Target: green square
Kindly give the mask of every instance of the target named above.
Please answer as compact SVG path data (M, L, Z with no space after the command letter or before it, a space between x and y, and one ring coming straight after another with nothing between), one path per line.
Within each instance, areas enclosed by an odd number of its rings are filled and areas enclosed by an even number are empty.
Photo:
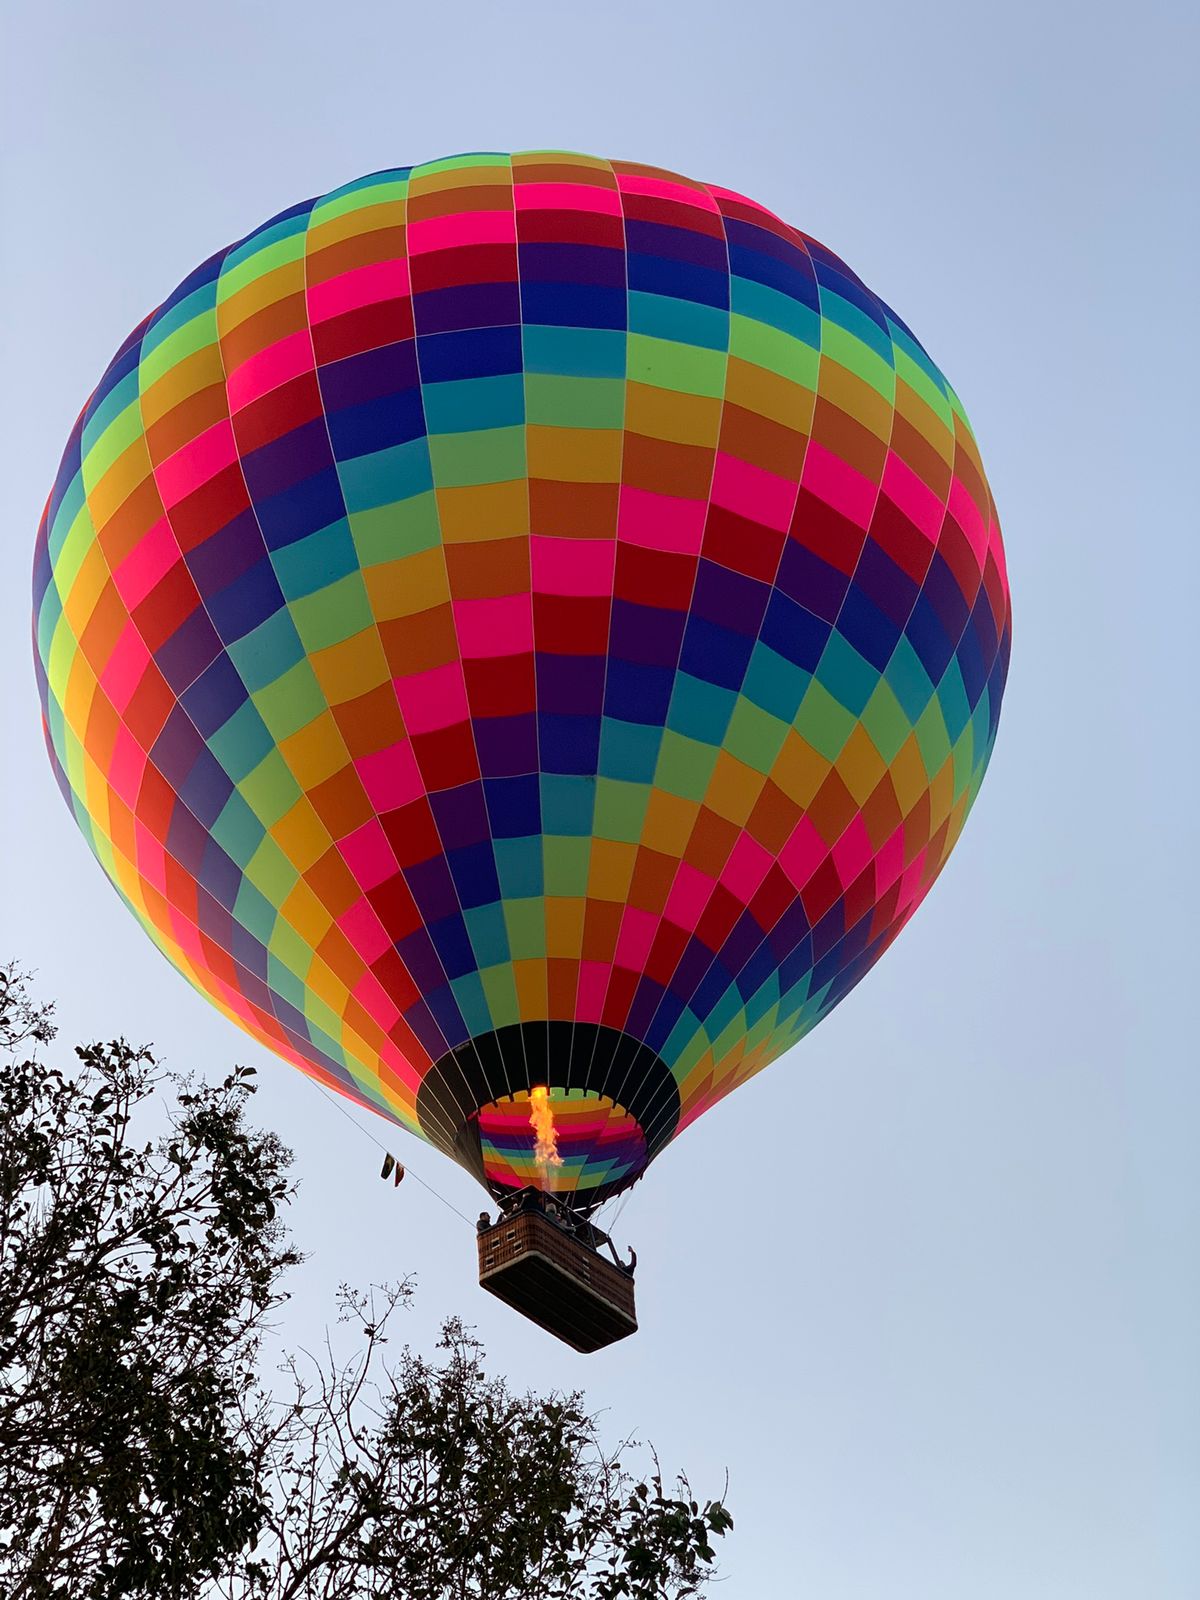
M350 513L349 520L360 565L365 568L401 559L437 546L441 541L440 525L435 493L430 489L411 497L392 501L370 509Z
M862 715L862 723L875 748L889 766L896 758L913 728L908 716L885 679L880 679Z
M702 801L707 790L719 752L717 748L667 729L664 733L655 776L655 786L665 791L697 802Z
M811 391L816 390L819 371L819 353L812 345L785 332L748 317L733 315L731 319L730 355L782 376Z
M628 782L601 776L597 779L595 814L593 826L595 837L616 842L636 843L640 839L651 789L648 784Z
M770 771L789 731L789 725L755 705L743 696L738 698L724 743L724 748L734 757L764 775Z
M342 642L372 625L374 619L361 572L355 571L307 596L289 601L289 607L302 643L310 654Z
M932 781L950 755L951 745L938 702L936 698L930 702L915 726L915 732L922 761L928 776Z
M598 430L614 430L623 427L625 402L625 385L623 379L605 379L533 373L527 372L525 378L526 418L530 424Z
M238 789L257 817L269 828L288 812L300 797L301 789L278 749L272 748L260 763L248 774L238 782Z
M523 425L429 437L428 443L435 484L440 488L466 487L520 480L526 476L525 429Z
M564 898L586 896L588 881L591 844L591 837L568 837L545 835L543 841L545 895Z
M302 980L307 976L314 955L307 943L284 918L279 917L269 943L269 952L280 961L287 970ZM307 988L302 988L299 1008L307 1015L306 1004L308 993Z
M546 953L545 909L542 897L522 899L506 899L503 906L509 944L514 961L544 958Z
M835 761L852 733L857 719L827 691L818 679L814 678L808 688L796 716L795 727L800 736L829 762Z
M281 742L309 724L328 708L325 697L307 659L302 659L275 681L253 693L253 701L276 742Z
M487 1001L493 1027L497 1028L519 1022L521 1018L512 966L507 962L482 969L479 974Z
M721 398L725 387L727 359L724 351L717 351L632 333L628 337L628 376L630 380L668 390L715 398Z

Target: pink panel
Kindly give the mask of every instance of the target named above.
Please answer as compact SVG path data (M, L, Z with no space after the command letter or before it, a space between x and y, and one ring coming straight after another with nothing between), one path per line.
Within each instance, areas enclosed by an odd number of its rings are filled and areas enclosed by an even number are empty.
M580 539L534 536L531 541L532 585L537 593L573 596L591 596L611 594L613 590L616 547L614 541L603 539Z
M861 528L868 528L878 492L876 485L814 440L810 440L806 453L802 477L802 486Z
M619 194L613 189L583 184L555 183L523 183L518 173L513 193L517 211L534 210L563 210L599 213L622 216Z
M373 818L338 842L339 850L359 885L365 890L373 888L399 872L399 866L391 846L378 819ZM409 794L386 805L375 802L381 811L394 809L414 798L417 794ZM415 764L408 746L393 747L404 751L415 772ZM385 751L383 755L391 755L392 751ZM361 778L361 763L357 763L360 773ZM388 785L381 781L381 788ZM417 793L424 792L418 786Z
M698 921L708 903L715 880L685 861L680 861L664 911L665 917L681 928L693 928Z
M412 734L426 733L468 720L469 714L465 683L461 666L457 661L404 679L392 680L408 731Z
M743 461L725 452L717 452L711 498L715 504L780 532L786 532L790 524L796 500L797 486L795 482Z
M154 466L153 475L164 506L169 510L238 459L232 426L228 418L223 418L167 459Z
M371 304L409 296L411 291L407 258L369 264L308 288L307 298L310 320L315 324Z
M355 768L367 794L378 813L393 810L419 797L425 790L411 746L408 742L404 741L354 761Z
M338 926L358 954L367 962L373 962L391 947L392 942L371 903L364 897L348 908L338 920Z
M533 648L533 621L531 596L528 592L514 595L453 602L454 620L461 653L464 658L483 658L529 653Z
M828 854L828 847L812 821L806 815L801 817L780 854L779 861L791 882L798 888L803 888Z
M128 610L132 610L146 597L173 565L182 559L179 547L165 515L152 525L113 573L114 582Z
M944 503L902 459L890 450L885 465L882 483L883 493L898 507L931 543L935 543L940 531L945 511Z
M266 393L305 372L315 370L311 332L304 328L251 357L227 375L226 388L231 411L239 411Z
M493 243L516 244L516 224L513 212L506 209L493 211L470 211L447 216L409 222L407 230L407 245L410 256L463 246Z
M716 213L718 209L710 194L670 180L643 175L617 173L618 186L622 192L673 201Z
M648 548L679 553L698 554L702 544L707 506L706 502L659 494L622 485L619 498L618 537L622 540Z
M131 620L124 627L100 678L101 686L118 713L123 713L142 679L151 660L150 652Z
M737 839L721 874L721 882L746 905L752 899L774 861L774 857L748 833L741 833Z

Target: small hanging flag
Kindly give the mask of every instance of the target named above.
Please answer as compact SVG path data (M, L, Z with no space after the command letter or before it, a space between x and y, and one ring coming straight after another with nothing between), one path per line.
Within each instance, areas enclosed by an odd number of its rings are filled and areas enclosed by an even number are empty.
M389 1153L385 1153L385 1157L380 1175L381 1179L386 1180L392 1172L396 1165L395 1158Z
M401 1163L397 1162L395 1167L395 1171L393 1181L394 1187L398 1187L403 1180L405 1175L405 1168Z

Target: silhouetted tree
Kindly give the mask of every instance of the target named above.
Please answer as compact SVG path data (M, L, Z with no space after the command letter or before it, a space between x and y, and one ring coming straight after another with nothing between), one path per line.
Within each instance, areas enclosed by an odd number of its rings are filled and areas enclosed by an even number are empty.
M262 1375L262 1334L287 1268L299 1259L278 1217L293 1193L286 1148L247 1122L253 1072L240 1067L215 1087L167 1077L149 1054L120 1040L78 1048L70 1073L42 1059L55 1034L49 1009L32 1004L24 978L11 966L0 975L0 1323L0 1590L8 1600L674 1600L699 1594L714 1565L713 1539L732 1525L720 1501L696 1501L684 1478L667 1487L652 1451L643 1477L631 1471L632 1441L607 1450L580 1394L518 1395L485 1370L483 1350L460 1320L448 1319L432 1360L403 1347L394 1364L385 1360L390 1321L412 1292L408 1282L363 1294L342 1290L339 1318L356 1336L350 1357L289 1358L275 1383Z

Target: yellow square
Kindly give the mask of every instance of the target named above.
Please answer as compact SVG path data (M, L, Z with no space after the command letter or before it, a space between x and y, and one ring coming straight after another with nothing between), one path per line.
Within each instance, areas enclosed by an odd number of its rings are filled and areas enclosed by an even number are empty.
M806 435L810 434L815 400L813 391L794 381L732 355L729 359L726 395L730 402Z
M280 751L300 786L304 791L310 791L347 765L349 758L341 733L331 713L326 710L297 732L280 742Z
M738 826L745 824L760 794L765 781L764 775L722 750L718 755L704 802L711 810Z
M284 815L269 830L271 836L300 873L306 872L330 847L331 841L329 834L307 797L302 795Z
M616 483L620 481L624 435L621 429L565 428L531 425L527 429L528 477L551 481L589 483Z
M313 653L309 658L315 676L329 705L338 705L358 697L390 680L390 671L377 628L372 626L344 640ZM369 574L364 573L364 577L369 583Z
M592 843L589 865L588 894L592 899L622 903L627 899L638 848L636 844L595 838Z
M864 806L886 769L886 764L873 744L861 723L857 723L834 764L839 775L859 807Z
M303 944L310 950L315 949L324 937L332 922L331 915L304 879L300 877L280 908L280 916L293 930Z
M527 1021L545 1017L547 1006L547 967L544 959L528 959L513 962L513 973L521 1017Z
M794 803L804 808L810 806L829 772L831 764L792 729L785 738L783 746L770 773L771 779Z
M443 541L448 544L502 539L530 533L528 481L523 477L517 480L474 486L439 488L436 495Z
M578 959L582 944L584 917L586 903L583 898L548 896L545 900L547 953L549 957Z
M719 399L666 390L632 381L627 384L627 395L625 424L628 431L668 441L715 448L718 442L722 405Z
M414 615L445 603L450 598L445 557L440 545L397 560L368 567L362 572L374 617L381 621Z
M700 807L698 802L656 788L651 791L642 830L642 843L654 850L670 856L679 856L690 835Z
M929 783L915 735L910 734L890 767L890 776L895 794L903 816L908 816L928 787Z
M87 501L97 533L102 530L125 502L151 473L151 464L144 436L139 434L130 446L115 460L102 477L87 493Z

